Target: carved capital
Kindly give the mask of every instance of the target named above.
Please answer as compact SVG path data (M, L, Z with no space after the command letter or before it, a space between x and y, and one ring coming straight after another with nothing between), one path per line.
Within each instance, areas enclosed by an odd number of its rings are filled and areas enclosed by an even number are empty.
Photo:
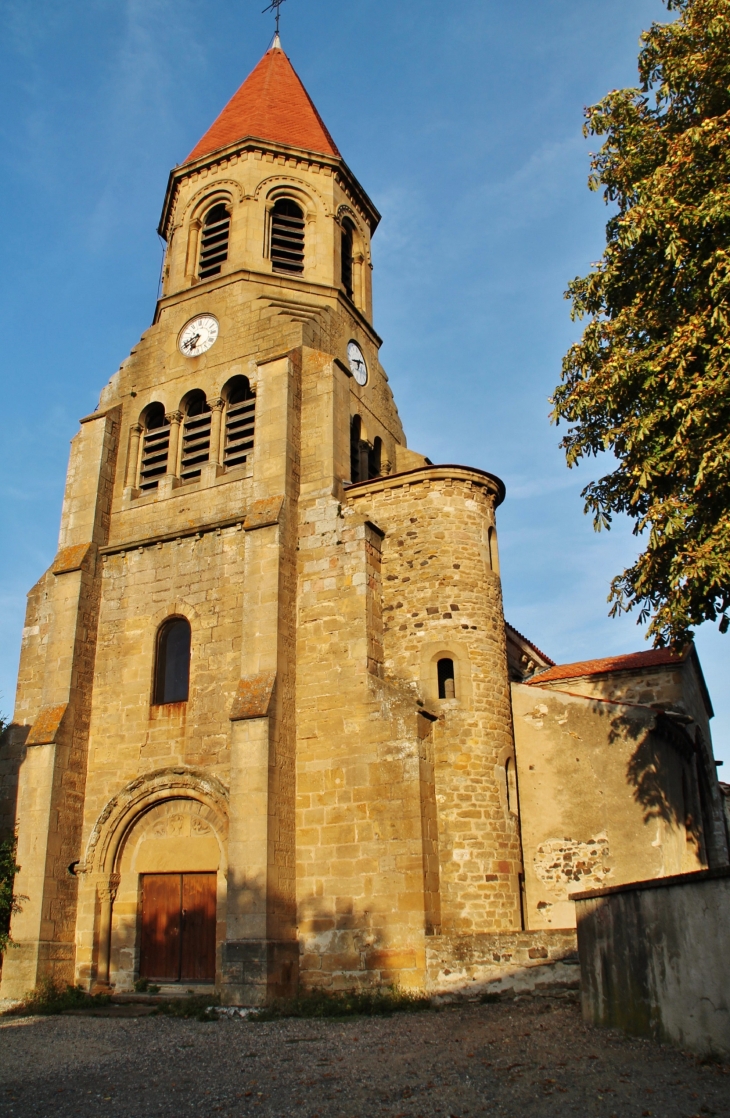
M225 402L221 397L206 400L209 409L210 408L211 412L216 411L222 411L225 405Z
M168 413L164 416L170 425L180 425L183 420L183 414L179 411Z
M98 887L99 897L101 901L109 901L113 902L116 897L121 879L121 875L117 873L112 873L107 882L101 882Z

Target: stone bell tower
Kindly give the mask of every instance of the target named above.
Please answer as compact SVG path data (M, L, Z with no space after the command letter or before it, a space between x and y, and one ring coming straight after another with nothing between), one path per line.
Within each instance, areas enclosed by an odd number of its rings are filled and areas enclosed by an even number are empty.
M164 984L216 986L225 1001L254 1004L302 985L335 988L378 982L424 986L428 940L519 928L521 862L516 811L503 780L513 749L494 513L505 492L498 478L464 466L436 466L407 448L373 328L370 242L380 217L343 158L277 40L185 161L170 173L159 230L167 243L162 294L151 326L108 385L73 441L57 559L30 593L4 802L19 835L17 892L25 897L3 972L3 996L20 996L45 976L127 990L139 976Z

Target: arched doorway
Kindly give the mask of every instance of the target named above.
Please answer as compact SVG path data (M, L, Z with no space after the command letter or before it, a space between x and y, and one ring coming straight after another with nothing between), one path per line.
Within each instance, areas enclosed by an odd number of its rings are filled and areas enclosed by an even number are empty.
M117 989L130 989L138 978L161 984L214 984L217 970L217 947L223 935L223 921L218 918L224 907L225 877L220 822L214 809L200 800L187 798L171 798L153 804L134 819L121 841L116 859L118 883L110 928L110 980Z

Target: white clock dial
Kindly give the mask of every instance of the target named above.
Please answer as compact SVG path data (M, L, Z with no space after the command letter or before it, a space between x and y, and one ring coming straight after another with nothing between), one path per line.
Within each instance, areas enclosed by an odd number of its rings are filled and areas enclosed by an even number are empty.
M213 315L204 314L196 317L186 324L179 337L179 349L185 356L194 357L202 354L209 350L215 342L219 333L219 323Z
M353 376L355 380L359 385L363 386L367 383L368 375L367 367L361 350L356 342L350 341L347 348L348 363Z

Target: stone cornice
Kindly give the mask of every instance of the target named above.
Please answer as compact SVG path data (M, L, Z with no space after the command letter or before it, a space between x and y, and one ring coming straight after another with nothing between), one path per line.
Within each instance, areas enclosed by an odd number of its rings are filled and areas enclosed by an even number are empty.
M194 160L176 167L170 172L158 232L166 240L168 230L180 183L190 176L227 167L238 160L239 155L255 152L267 153L293 160L298 164L305 164L305 170L315 167L336 179L368 222L372 235L379 224L381 215L348 166L343 159L250 136L244 137L232 144ZM213 178L210 185L216 185Z
M236 282L256 282L272 288L271 294L262 294L257 297L277 299L279 292L290 292L297 290L304 295L310 294L331 301L322 305L323 311L327 306L332 309L331 303L336 302L342 310L351 315L368 335L377 348L382 347L382 340L368 320L350 299L337 287L317 283L294 276L286 276L286 283L280 277L269 272L261 272L249 269L240 269L233 272L204 281L165 296L159 299L156 306L153 324L158 323L162 311L172 306L196 299L203 293L210 293ZM89 419L100 417L100 413L94 413ZM293 303L297 300L287 298L287 302ZM309 305L304 305L304 309L309 309Z
M446 465L417 467L411 470L345 486L345 495L348 500L398 487L443 481L457 481L488 490L496 496L495 509L504 501L506 492L504 484L498 476L475 468L448 464Z
M204 523L181 530L159 533L141 538L109 545L99 549L99 553L104 557L135 551L139 551L155 545L169 543L192 537L201 537L212 532L219 532L227 528L235 527L242 531L250 531L279 524L284 497L276 495L252 503L246 512L242 512L237 516Z

